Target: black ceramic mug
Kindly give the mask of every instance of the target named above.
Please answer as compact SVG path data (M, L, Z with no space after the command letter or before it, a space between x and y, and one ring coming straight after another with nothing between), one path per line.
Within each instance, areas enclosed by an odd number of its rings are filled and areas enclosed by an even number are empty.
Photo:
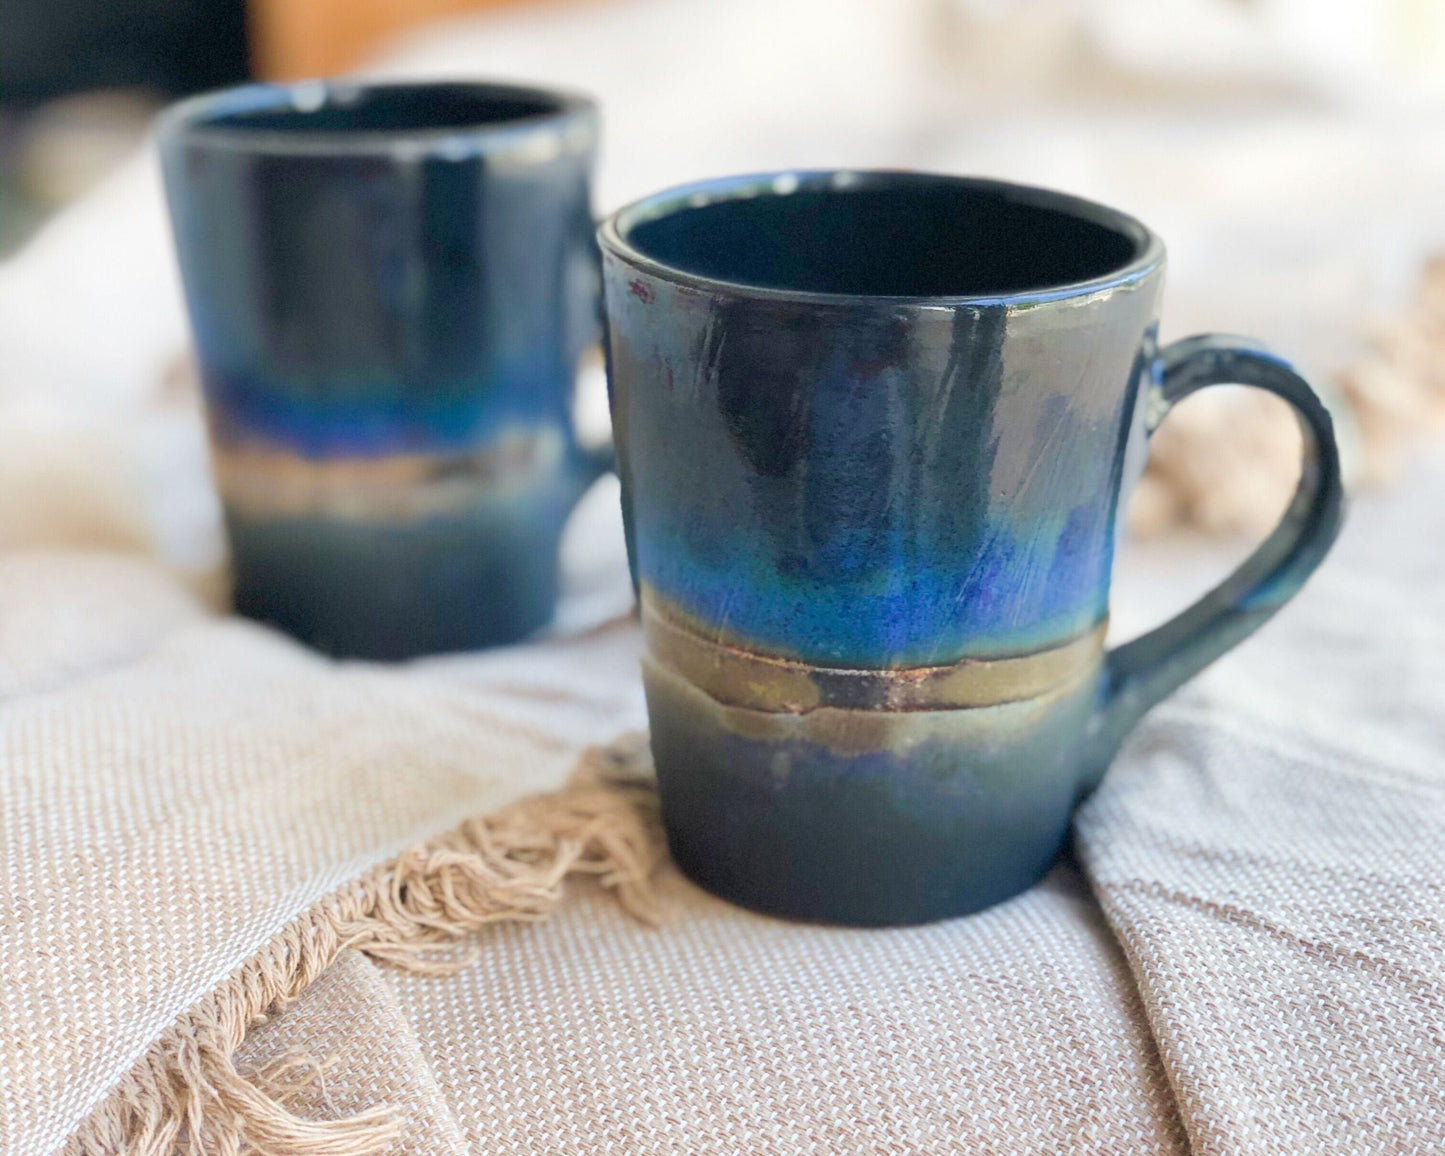
M645 627L644 677L666 828L676 862L703 886L758 910L865 925L917 921L975 911L1032 885L1060 852L1075 803L1097 783L1121 739L1146 709L1255 629L1296 591L1326 553L1342 519L1341 471L1330 417L1307 382L1286 363L1246 340L1202 336L1157 349L1155 335L1165 249L1140 222L1071 196L994 182L918 174L821 172L732 178L661 193L620 211L601 228L612 406L629 546ZM1117 509L1143 462L1146 438L1178 399L1213 383L1249 384L1277 394L1297 409L1306 439L1302 481L1282 524L1230 578L1179 617L1115 651L1103 648Z
M158 129L167 192L206 398L215 470L229 532L237 608L334 653L386 659L514 641L548 621L557 600L559 536L570 509L611 458L579 446L570 416L578 360L599 339L598 270L589 195L598 119L589 99L555 92L494 84L306 84L250 86L189 100L165 113Z

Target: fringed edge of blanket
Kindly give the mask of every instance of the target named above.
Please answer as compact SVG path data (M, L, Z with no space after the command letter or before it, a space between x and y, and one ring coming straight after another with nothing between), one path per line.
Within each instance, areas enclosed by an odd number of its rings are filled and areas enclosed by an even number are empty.
M149 1156L232 1154L247 1151L283 1156L359 1156L384 1151L398 1139L403 1121L385 1104L339 1120L306 1119L290 1110L290 1072L240 1073L233 1059L249 1028L275 1014L307 989L345 948L355 949L381 962L419 973L446 973L470 960L457 957L453 944L492 922L545 920L560 904L568 876L590 875L612 890L625 910L646 923L658 920L652 877L660 856L655 803L640 739L627 739L607 748L587 751L565 787L553 793L529 797L410 849L297 917L215 991L166 1031L61 1149L66 1156L125 1153Z

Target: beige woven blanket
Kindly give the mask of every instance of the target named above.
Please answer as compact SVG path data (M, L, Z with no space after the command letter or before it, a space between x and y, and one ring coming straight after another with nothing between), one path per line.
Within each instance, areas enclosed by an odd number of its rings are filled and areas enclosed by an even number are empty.
M1445 1150L1445 509L1445 461L1437 455L1391 497L1361 502L1334 559L1276 624L1146 721L1077 823L1078 856L1029 894L979 916L911 930L859 931L795 925L733 910L660 867L640 749L625 743L582 759L585 748L642 724L634 628L624 621L579 639L400 667L329 663L257 625L210 616L150 563L113 554L6 554L0 570L0 1151L364 1153L1170 1153L1431 1152Z

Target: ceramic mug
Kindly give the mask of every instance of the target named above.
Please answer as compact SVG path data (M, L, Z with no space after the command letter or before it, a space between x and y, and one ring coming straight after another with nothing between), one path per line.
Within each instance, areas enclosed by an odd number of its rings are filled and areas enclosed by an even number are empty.
M1123 736L1146 709L1254 630L1296 591L1328 550L1343 516L1339 460L1330 417L1307 382L1285 362L1245 340L1212 336L1155 346L1165 250L1157 237L1125 214L1059 193L981 180L903 173L818 172L731 178L660 193L620 211L601 227L612 407L629 547L645 628L644 671L652 740L671 852L687 874L719 895L773 914L858 924L907 923L971 912L1009 897L1038 881L1062 848L1074 806L1098 781ZM1259 386L1295 407L1306 438L1302 482L1280 526L1229 579L1176 619L1114 651L1104 648L1112 552L1121 497L1142 467L1146 439L1175 401L1216 382Z
M591 100L562 93L493 84L356 84L308 82L289 86L255 85L188 100L164 114L158 128L164 175L207 406L214 464L231 546L237 608L334 653L386 659L514 641L548 621L556 603L560 530L577 499L610 461L610 453L583 449L574 434L570 407L580 357L599 340L598 269L589 193L598 121Z

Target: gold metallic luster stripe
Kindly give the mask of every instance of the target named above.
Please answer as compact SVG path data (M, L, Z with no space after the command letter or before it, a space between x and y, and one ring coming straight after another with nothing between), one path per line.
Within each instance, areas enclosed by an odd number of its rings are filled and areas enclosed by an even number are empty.
M512 430L484 446L460 453L396 454L373 457L306 458L285 447L256 443L228 444L218 441L212 448L212 467L220 494L230 509L254 517L277 518L319 517L345 521L390 523L466 513L488 498L504 498L517 487L531 485L558 468L565 450L559 430L545 428Z
M862 669L818 666L757 652L706 636L682 613L668 606L655 592L644 586L640 602L645 642L651 659L723 704L757 710L801 714L822 707L895 711L940 710L989 706L1035 698L1076 680L1101 662L1106 622L1058 647L1021 656L992 659L967 659L951 665L892 669Z

